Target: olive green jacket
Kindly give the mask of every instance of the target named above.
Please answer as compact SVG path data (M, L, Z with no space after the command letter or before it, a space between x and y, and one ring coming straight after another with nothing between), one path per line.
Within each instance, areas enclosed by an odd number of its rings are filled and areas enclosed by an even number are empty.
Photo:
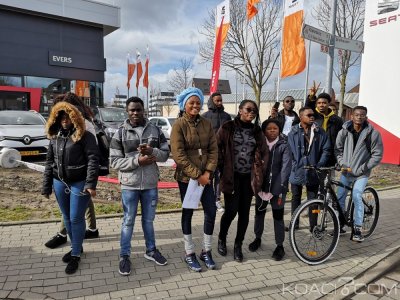
M190 178L196 179L204 173L204 171L214 172L216 168L218 159L218 148L215 134L210 121L198 115L195 120L192 120L184 113L182 117L178 118L173 125L170 138L171 150L172 155L177 165L175 175L175 180L183 182L188 182Z

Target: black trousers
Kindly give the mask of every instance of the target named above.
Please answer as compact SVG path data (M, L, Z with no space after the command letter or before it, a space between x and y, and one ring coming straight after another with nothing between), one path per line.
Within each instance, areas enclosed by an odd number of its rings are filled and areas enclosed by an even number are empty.
M285 237L285 228L283 216L284 216L284 207L285 199L279 199L278 196L274 196L270 201L270 205L271 204L274 223L274 227L275 239L276 245L282 245L284 241ZM263 201L257 194L256 198L255 211L255 215L254 232L257 238L261 239L264 229L265 218L267 205L262 206L263 210L260 211L260 207Z
M211 184L207 184L204 189L201 199L201 201L204 213L204 224L203 229L205 234L209 235L213 234L216 215L216 206L215 202L213 186ZM182 228L183 234L187 235L192 234L192 223L193 209L182 208L181 226ZM182 204L188 187L188 183L178 181L179 190L180 190Z
M238 213L237 233L236 233L235 244L241 245L244 239L245 234L248 226L249 220L250 208L253 195L251 184L251 174L246 174L234 173L234 193L232 194L224 193L225 211L221 218L220 230L219 235L219 239L226 240L229 228L232 222Z
M301 185L291 184L292 198L291 208L292 216L297 208L300 206L303 186ZM314 185L312 186L306 185L307 199L316 199L317 197L319 185ZM317 221L312 218L312 214L310 214L310 224L313 224ZM300 224L296 223L295 225L296 227Z

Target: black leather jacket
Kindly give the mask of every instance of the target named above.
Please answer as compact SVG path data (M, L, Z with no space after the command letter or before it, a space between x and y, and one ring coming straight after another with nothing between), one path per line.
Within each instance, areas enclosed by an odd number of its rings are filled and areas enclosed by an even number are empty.
M85 131L84 120L74 120L74 118L83 117L79 114L69 114L74 126L74 130L63 134L58 130L58 134L54 134L57 129L56 123L52 123L57 116L58 112L53 110L61 110L71 109L71 104L67 109L63 101L59 103L65 106L53 106L52 114L49 118L47 130L50 141L46 161L42 191L42 195L51 195L53 183L53 178L64 181L66 184L76 182L85 181L85 185L84 190L89 189L95 189L97 184L99 164L99 155L98 148L95 137L92 133Z

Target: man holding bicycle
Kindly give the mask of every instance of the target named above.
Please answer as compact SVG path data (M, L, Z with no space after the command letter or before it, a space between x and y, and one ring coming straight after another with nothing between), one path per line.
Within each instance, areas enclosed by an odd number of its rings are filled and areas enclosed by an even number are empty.
M353 110L350 121L344 123L341 130L338 135L336 141L335 153L339 166L347 170L343 172L340 179L341 183L347 186L353 184L352 196L354 204L354 226L353 241L362 242L364 239L361 230L363 225L364 207L362 199L362 195L367 184L372 169L380 163L383 155L383 145L380 133L367 121L367 108L363 106L356 106ZM345 209L345 201L347 193L345 188L339 187L337 193L338 199L342 209Z

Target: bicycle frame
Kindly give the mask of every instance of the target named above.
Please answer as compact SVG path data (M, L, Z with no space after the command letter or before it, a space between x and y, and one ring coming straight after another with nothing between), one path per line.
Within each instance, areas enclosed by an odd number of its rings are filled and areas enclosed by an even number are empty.
M352 228L352 224L353 222L350 218L351 207L352 203L352 195L350 194L349 201L345 213L339 203L336 193L334 190L333 186L339 186L344 188L348 191L352 192L352 186L345 185L338 181L331 178L332 176L329 169L325 178L323 184L320 184L318 192L317 198L324 201L321 226L325 223L325 218L327 206L330 204L327 198L328 191L332 199L332 207L334 203L337 206L333 208L339 213L338 218L344 222L344 224ZM319 178L319 173L322 173L322 171L316 171ZM319 230L323 230L320 227Z

